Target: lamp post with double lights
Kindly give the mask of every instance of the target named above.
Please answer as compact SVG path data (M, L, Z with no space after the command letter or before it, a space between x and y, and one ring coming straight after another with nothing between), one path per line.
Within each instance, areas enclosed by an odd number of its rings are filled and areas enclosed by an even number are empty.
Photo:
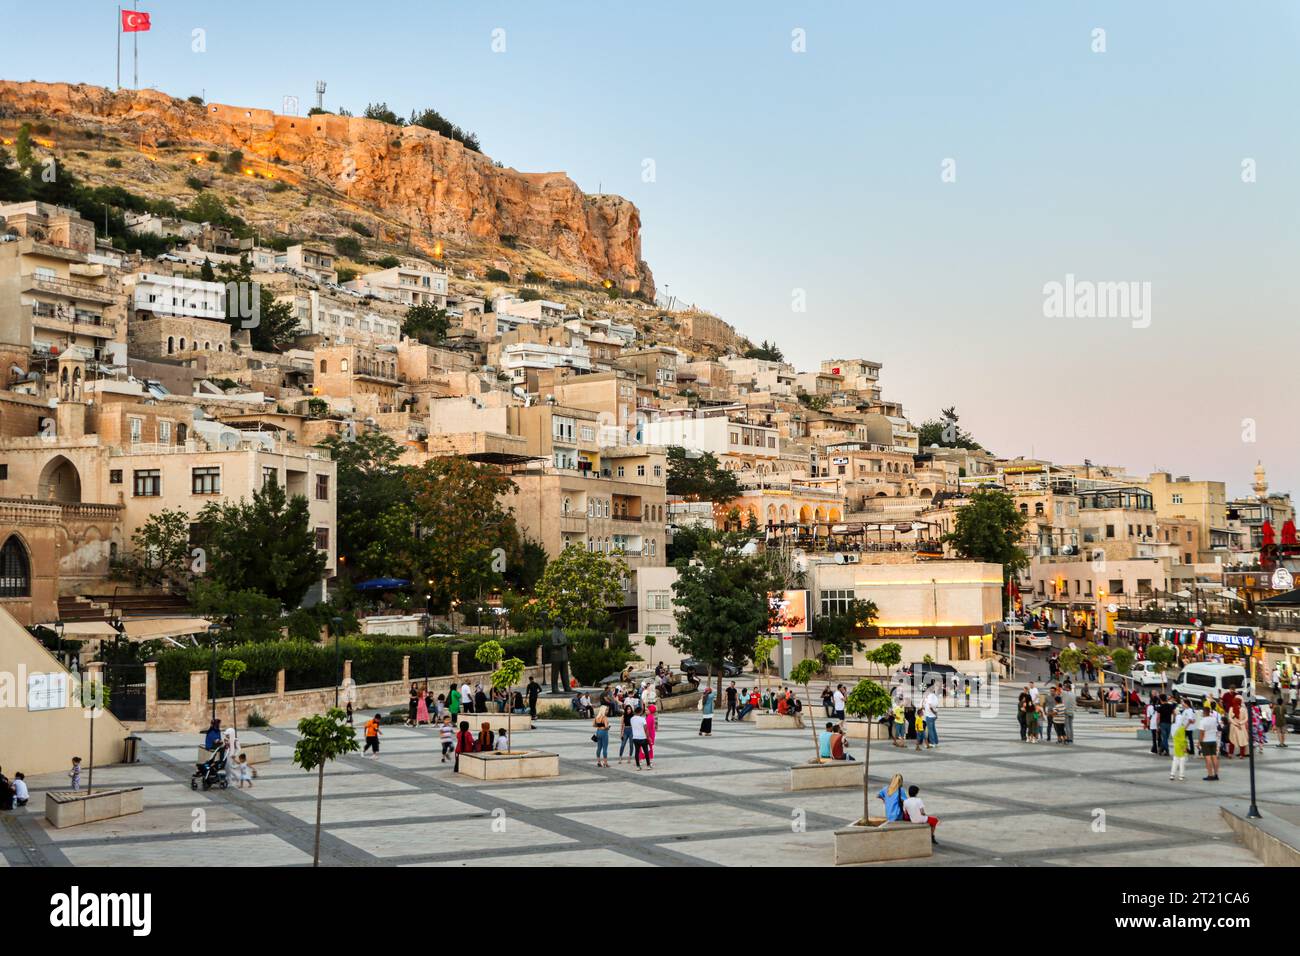
M331 621L331 628L333 632L336 654L336 673L335 708L338 709L340 705L340 690L342 678L342 667L340 638L343 622L341 617L333 617Z
M1250 789L1250 803L1246 817L1257 819L1262 817L1257 805L1255 767L1255 750L1254 735L1255 703L1254 660L1253 656L1254 646L1254 636L1244 638L1249 641L1247 645L1247 722Z

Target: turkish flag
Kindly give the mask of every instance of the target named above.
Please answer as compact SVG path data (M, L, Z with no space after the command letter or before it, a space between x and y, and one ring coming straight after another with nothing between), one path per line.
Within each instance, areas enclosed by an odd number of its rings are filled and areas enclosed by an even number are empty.
M150 16L147 12L121 10L122 32L142 32L149 31L151 27Z

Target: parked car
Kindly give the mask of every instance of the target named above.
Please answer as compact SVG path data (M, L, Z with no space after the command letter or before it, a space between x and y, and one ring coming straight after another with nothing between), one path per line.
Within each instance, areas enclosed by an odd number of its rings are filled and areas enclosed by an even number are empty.
M692 672L698 676L716 676L712 664L691 657L681 661L677 668L685 672ZM729 661L725 661L722 667L722 677L731 678L740 676L743 672L743 667Z
M1137 661L1130 674L1130 679L1135 683L1143 687L1164 685L1168 679L1167 675L1158 669L1155 663L1151 661Z
M1221 697L1228 689L1240 690L1246 685L1246 673L1243 667L1231 664L1196 662L1187 665L1180 674L1173 688L1173 692L1191 700L1202 700L1208 697Z
M1022 646L1039 649L1052 647L1052 642L1049 634L1045 631L1039 630L1022 632L1018 637L1017 642Z

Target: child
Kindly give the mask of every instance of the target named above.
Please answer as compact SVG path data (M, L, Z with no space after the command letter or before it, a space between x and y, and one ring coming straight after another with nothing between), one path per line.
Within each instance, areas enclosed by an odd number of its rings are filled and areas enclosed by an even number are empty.
M237 787L242 790L246 782L251 790L253 786L253 780L257 775L255 768L247 762L247 754L240 753L237 760L236 773L239 782Z
M381 717L377 712L372 719L366 724L364 729L365 735L365 744L363 750L363 757L373 750L373 755L378 758L380 746L380 727Z
M498 752L508 752L510 748L509 736L507 730L503 730L497 735L496 748Z
M346 720L349 726L354 726L353 710L351 701L346 701Z
M447 762L449 758L448 756L452 751L455 745L455 734L451 716L448 714L443 717L439 730L441 745L441 762Z
M25 782L25 775L21 772L15 773L12 786L16 806L21 807L26 806L29 800L29 793L28 788Z
M926 727L922 709L918 708L915 714L914 723L916 734L916 750L920 751L925 741Z
M930 826L932 843L937 843L934 832L938 822L937 817L929 816L923 802L919 796L919 786L913 785L908 788L908 798L903 802L904 813L908 821L915 823L926 823Z
M71 788L74 792L80 790L80 767L82 758L75 756L72 759L72 767L68 774L71 781Z

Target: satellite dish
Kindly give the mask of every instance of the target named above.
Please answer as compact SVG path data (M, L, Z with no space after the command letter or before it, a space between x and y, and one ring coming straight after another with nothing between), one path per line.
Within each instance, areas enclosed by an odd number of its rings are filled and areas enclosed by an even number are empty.
M238 446L241 440L241 436L235 433L227 432L223 432L220 437L219 442L223 450L233 450Z

